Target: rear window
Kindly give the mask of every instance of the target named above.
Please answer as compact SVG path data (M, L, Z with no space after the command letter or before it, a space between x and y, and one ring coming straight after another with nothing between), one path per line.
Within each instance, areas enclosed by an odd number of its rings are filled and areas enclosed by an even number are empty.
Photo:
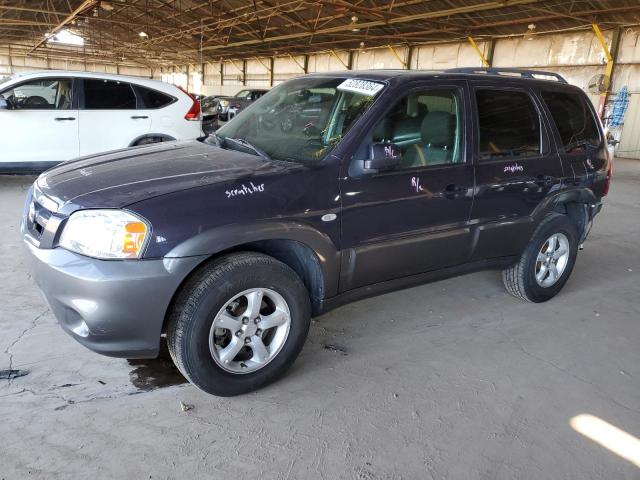
M541 131L539 114L533 103L531 98L527 93L518 91L482 89L476 91L476 96L478 111L479 133L479 158L484 161L506 157L539 155L541 151Z
M85 109L136 109L136 98L132 88L128 83L108 80L90 80L84 79L84 101Z
M600 143L600 135L598 127L592 111L589 107L588 102L582 95L551 91L543 91L542 96L546 104L550 111L560 135L561 141L567 153L576 153L583 152L587 146L598 146Z
M142 102L141 108L152 109L161 108L168 105L173 102L174 98L168 95L155 90L143 87L136 86L137 92Z

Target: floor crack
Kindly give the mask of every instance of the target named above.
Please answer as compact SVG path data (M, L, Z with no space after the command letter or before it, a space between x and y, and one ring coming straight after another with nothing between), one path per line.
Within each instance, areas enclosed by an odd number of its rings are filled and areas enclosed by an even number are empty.
M24 337L26 334L34 329L38 326L38 322L45 314L49 312L49 309L47 309L38 315L32 320L30 325L22 331L10 345L5 349L4 353L9 356L9 371L13 370L13 354L11 351ZM12 379L10 376L8 379L8 384L11 384Z

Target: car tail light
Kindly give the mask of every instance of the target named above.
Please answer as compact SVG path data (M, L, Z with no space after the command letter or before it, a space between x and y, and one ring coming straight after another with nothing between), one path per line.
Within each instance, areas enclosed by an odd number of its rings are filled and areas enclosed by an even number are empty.
M613 169L613 155L609 152L608 159L608 167L607 169L606 180L603 192L603 196L607 195L609 191L612 177Z
M181 87L177 87L189 96L192 101L192 105L185 115L185 119L189 121L197 121L201 120L201 109L200 102L195 98L196 97Z

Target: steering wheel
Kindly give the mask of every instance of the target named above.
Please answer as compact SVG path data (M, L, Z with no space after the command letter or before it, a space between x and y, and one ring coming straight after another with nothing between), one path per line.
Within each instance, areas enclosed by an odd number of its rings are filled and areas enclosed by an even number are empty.
M29 106L48 106L50 105L48 101L44 98L40 96L30 96L25 100L24 105Z

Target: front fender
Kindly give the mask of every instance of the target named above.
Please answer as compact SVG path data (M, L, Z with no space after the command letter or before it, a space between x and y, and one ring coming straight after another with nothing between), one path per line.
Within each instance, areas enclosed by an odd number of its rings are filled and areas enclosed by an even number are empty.
M339 275L339 251L329 236L304 223L287 221L262 221L249 224L236 224L217 227L203 232L177 245L165 255L165 258L175 258L206 255L213 255L249 243L268 240L292 240L307 246L315 252L323 272L325 295L329 297L337 294L337 283Z

